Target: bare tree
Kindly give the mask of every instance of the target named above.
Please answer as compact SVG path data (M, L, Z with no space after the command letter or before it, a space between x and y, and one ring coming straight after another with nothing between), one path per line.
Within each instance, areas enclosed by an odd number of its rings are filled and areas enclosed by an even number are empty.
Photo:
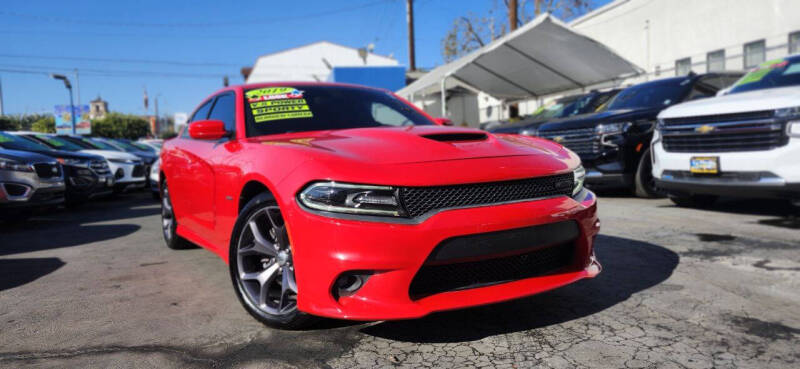
M508 32L510 28L508 22L509 0L503 0L499 4L498 0L493 0L492 7L485 16L478 16L472 13L456 18L452 27L442 41L442 53L445 61L449 62L483 46ZM593 6L589 0L517 0L518 27L545 12L551 13L562 19L570 19L586 13ZM502 15L497 19L496 14L502 11Z

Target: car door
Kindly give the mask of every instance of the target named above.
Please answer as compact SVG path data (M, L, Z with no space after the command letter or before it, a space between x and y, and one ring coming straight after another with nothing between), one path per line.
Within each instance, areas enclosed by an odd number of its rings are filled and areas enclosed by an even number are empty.
M180 226L196 234L201 230L194 213L196 208L193 204L195 198L202 195L202 189L195 188L196 181L194 180L195 172L202 170L200 162L196 157L194 148L196 141L189 136L188 127L175 139L178 141L170 152L165 156L165 160L162 164L167 175L168 184L176 218ZM216 98L212 98L202 104L194 113L188 123L207 119L214 102Z
M219 237L215 234L216 208L218 193L216 183L216 173L224 160L220 159L228 154L224 144L230 139L224 138L220 140L200 140L190 139L183 147L187 155L190 174L184 182L189 188L192 195L185 204L188 211L189 223L194 225L193 231L199 236L215 245L219 244ZM235 92L225 92L215 96L207 120L222 120L225 124L226 130L233 132L235 128Z

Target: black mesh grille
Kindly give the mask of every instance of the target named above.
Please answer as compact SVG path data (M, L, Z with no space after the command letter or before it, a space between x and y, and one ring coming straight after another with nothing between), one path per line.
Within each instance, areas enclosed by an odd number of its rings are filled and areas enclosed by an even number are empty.
M526 253L489 259L442 265L424 265L417 273L411 283L409 292L411 299L417 299L434 294L443 292L473 288L545 275L565 268L573 264L574 258L574 243L570 242L541 249Z
M43 178L61 177L61 171L60 166L56 164L39 163L33 165L38 177Z
M562 130L556 130L540 131L538 136L552 140L568 148L577 154L599 154L601 150L600 136L596 134L594 126L590 128L585 128Z
M432 187L400 187L400 198L409 217L417 217L430 211L448 208L464 207L557 196L571 196L573 185L573 173L568 173L559 175L518 180L508 181Z
M132 173L132 177L140 177L144 176L145 172L145 167L142 165L136 165L133 170Z

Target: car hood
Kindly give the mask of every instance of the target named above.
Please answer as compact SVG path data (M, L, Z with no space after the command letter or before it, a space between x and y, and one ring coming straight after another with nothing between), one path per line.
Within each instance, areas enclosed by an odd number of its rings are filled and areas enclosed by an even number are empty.
M624 122L642 120L655 120L657 115L661 108L622 109L601 111L603 112L583 114L557 120L551 121L539 127L539 132L541 133L552 130L561 130L587 128L591 128L603 123Z
M679 104L662 111L658 118L670 118L711 115L770 110L800 106L800 87L796 86L766 89L731 94Z
M33 152L21 151L16 150L0 149L0 158L8 159L16 161L22 163L40 163L45 162L49 163L53 163L56 161L51 157L50 157Z
M118 151L102 150L81 150L81 152L91 154L98 155L103 157L107 159L112 159L133 160L141 160L137 156L127 153Z
M514 135L495 135L474 129L433 126L365 128L297 133L250 138L248 142L305 151L317 158L326 158L342 159L371 164L402 164L482 158L517 156L535 156L544 162L551 161L562 161L571 155L559 145L545 140Z

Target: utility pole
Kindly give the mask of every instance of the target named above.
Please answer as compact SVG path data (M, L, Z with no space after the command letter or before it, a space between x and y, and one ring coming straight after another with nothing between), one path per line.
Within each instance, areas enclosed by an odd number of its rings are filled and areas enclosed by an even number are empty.
M517 0L509 0L508 4L509 24L509 31L513 31L517 29L518 21L518 15L517 13L518 9L518 5Z
M4 115L3 102L2 86L2 82L0 79L0 116Z
M80 103L81 100L80 95L80 90L79 73L77 68L74 69L74 70L76 81L76 91L77 99L76 97L77 102L77 106L79 106L79 108L81 104Z
M407 14L408 36L409 58L409 70L416 70L415 55L415 48L414 25L413 4L413 0L407 0Z
M65 86L69 90L70 104L70 112L72 127L72 134L75 135L76 133L76 125L75 108L73 100L73 96L72 87L67 77L63 75L59 74L50 74L51 78L58 80L62 80Z

